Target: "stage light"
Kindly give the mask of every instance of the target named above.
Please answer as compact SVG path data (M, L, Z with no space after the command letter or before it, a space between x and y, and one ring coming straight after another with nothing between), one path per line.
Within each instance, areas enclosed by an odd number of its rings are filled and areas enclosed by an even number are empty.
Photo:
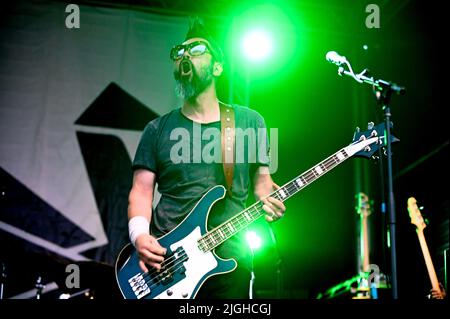
M260 248L262 243L262 241L260 237L253 231L247 231L246 234L246 239L248 244L252 250L256 250Z
M249 32L243 37L242 44L244 53L248 60L253 61L259 62L264 60L269 57L272 52L273 45L270 37L268 33L262 30L254 30Z

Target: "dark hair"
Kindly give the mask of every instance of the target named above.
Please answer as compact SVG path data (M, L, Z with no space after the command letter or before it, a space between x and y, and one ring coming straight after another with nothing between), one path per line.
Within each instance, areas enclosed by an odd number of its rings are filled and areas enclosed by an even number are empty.
M206 27L203 21L198 17L193 17L195 18L190 18L189 29L185 37L185 41L192 38L202 38L208 41L210 45L212 50L212 54L216 61L222 63L224 59L222 50L214 38L209 32Z

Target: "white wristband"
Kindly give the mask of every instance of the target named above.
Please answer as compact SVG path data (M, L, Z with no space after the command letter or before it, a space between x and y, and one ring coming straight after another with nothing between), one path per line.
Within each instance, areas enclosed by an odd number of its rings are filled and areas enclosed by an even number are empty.
M130 219L128 223L129 235L130 240L134 247L137 237L142 234L149 234L149 226L150 226L149 222L145 217L141 216L135 216Z

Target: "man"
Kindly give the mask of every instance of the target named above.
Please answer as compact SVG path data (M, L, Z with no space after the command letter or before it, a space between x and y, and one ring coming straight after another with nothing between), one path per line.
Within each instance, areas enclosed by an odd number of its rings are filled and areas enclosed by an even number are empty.
M199 127L202 134L208 129L221 130L220 103L216 94L216 79L223 73L223 58L220 48L199 21L195 20L191 26L182 45L176 46L171 52L171 58L174 62L174 74L177 84L177 91L184 101L182 107L151 121L145 128L133 162L134 175L132 188L130 192L128 213L130 238L138 253L142 270L147 271L152 267L160 270L167 247L161 247L156 239L176 227L186 216L205 193L215 185L226 185L223 162L207 161L202 157L200 162L194 159L195 146L200 143L202 150L206 141L193 141L195 126ZM249 186L253 181L255 196L265 202L263 208L267 212L266 219L271 222L281 217L285 210L283 203L273 197L265 198L278 187L272 181L268 168L269 163L259 158L253 162L235 163L231 191L226 197L214 205L208 217L208 228L211 229L243 210L248 196ZM235 258L239 266L231 273L214 276L206 281L197 294L196 298L248 298L252 257L241 232L218 247L215 252L222 258ZM265 128L264 119L256 112L244 107L232 106L235 116L235 127L245 129L250 128L255 130ZM176 132L189 132L190 141L187 148L177 148L180 142ZM153 197L156 181L161 195L159 203L152 212ZM236 149L236 153L248 151L248 145L244 145L244 149ZM213 154L214 158L221 158L220 154Z

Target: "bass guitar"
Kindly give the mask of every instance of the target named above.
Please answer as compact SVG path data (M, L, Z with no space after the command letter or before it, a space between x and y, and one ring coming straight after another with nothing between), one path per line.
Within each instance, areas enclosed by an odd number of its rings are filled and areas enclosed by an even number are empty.
M233 271L237 265L234 259L223 259L217 256L214 249L264 215L263 203L259 201L245 209L215 228L208 231L207 226L208 215L212 206L225 196L226 190L223 186L219 185L213 187L200 199L192 210L178 226L168 233L158 239L159 244L167 250L160 272L151 267L148 273L142 271L139 266L139 258L135 248L130 244L124 247L117 258L115 267L117 283L124 298L129 299L183 299L194 298L202 285L209 277ZM372 157L379 149L385 145L385 127L384 123L377 125L369 122L368 131L360 132L358 128L351 143L300 175L296 177L269 195L283 202L352 156ZM399 141L392 136L391 142Z

